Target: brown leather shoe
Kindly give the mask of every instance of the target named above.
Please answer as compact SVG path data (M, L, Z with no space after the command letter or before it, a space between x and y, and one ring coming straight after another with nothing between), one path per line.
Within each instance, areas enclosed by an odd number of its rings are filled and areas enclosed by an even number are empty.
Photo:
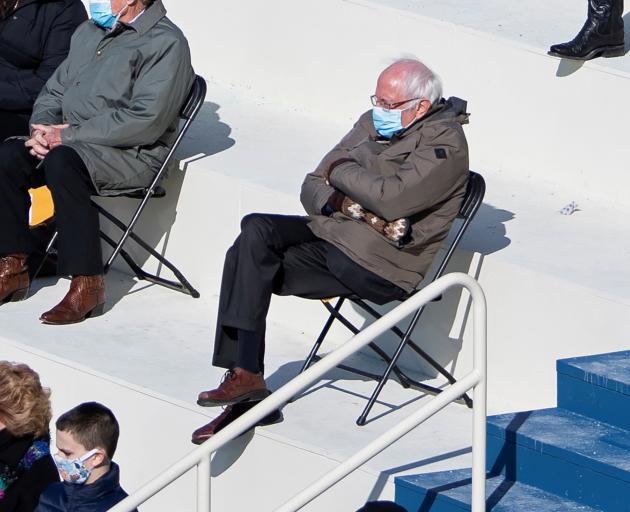
M228 405L237 403L261 400L267 397L270 393L266 386L262 373L256 374L238 367L233 370L228 370L225 374L223 379L219 387L213 390L201 392L198 397L197 404L201 406L213 406Z
M73 276L69 291L59 304L52 309L42 314L40 320L46 324L62 325L80 322L89 317L94 317L102 314L104 309L105 297L104 275L98 275L94 276Z
M25 299L28 293L30 281L29 280L26 254L11 254L0 258L0 304L11 301L17 301Z
M259 401L228 405L223 412L209 423L201 427L193 432L191 442L194 444L201 444L217 433L246 412L259 403ZM281 411L277 409L257 422L254 426L264 426L282 422L284 419Z

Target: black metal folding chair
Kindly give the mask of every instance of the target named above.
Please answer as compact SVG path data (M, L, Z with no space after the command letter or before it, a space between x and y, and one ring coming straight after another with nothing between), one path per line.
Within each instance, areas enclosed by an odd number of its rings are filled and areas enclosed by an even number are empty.
M395 352L391 357L380 347L372 342L367 346L389 365L383 373L379 375L346 365L339 365L338 368L369 378L376 380L377 384L365 408L357 420L357 424L361 426L365 424L369 413L392 372L396 375L402 385L407 388L412 387L433 394L440 394L442 390L415 380L398 367L397 363L405 347L408 347L421 357L451 384L456 382L455 378L416 343L410 338L424 310L424 306L416 311L408 327L404 332L396 326L390 329L400 340ZM443 258L431 282L442 276L456 248L479 208L482 203L485 192L485 182L482 176L470 170L467 191L457 217L462 221ZM339 297L333 306L329 300L322 300L322 304L326 307L330 314L321 332L304 363L300 373L306 370L312 362L321 359L317 354L334 321L337 320L355 335L361 331L356 327L339 312L346 299L362 309L376 319L381 318L381 314L359 297L353 296ZM472 407L472 399L466 394L461 398L468 407ZM407 299L416 293L412 292Z
M207 88L205 80L197 75L188 97L180 113L180 118L183 122L176 139L152 182L149 187L131 192L120 191L115 197L125 197L142 200L127 225L96 202L92 202L101 214L124 233L117 242L101 230L100 235L105 242L112 247L113 251L104 265L104 273L108 272L119 253L135 274L138 279L145 280L178 291L188 294L195 298L200 296L199 292L192 286L178 269L162 255L133 232L134 227L147 204L150 199L165 197L166 191L159 184L168 168L178 147L202 106L205 99ZM130 238L172 272L178 281L173 281L147 272L141 268L123 247ZM35 275L37 275L47 256L53 249L58 233L55 232L46 249L46 255Z

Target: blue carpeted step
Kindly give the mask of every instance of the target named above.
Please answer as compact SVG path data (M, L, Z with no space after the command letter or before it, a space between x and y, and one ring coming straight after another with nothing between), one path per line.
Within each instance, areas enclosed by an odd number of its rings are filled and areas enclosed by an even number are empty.
M557 361L558 396L558 406L630 430L630 351L612 353L567 359Z
M395 478L396 502L410 512L459 512L471 510L471 473L469 469L400 477ZM598 510L524 484L507 480L502 476L494 476L486 480L486 497L487 511L500 512L593 512Z
M491 474L502 473L510 480L516 480L568 498L584 504L611 512L630 512L630 432L602 422L562 409L545 409L543 410L501 415L488 418L488 468Z

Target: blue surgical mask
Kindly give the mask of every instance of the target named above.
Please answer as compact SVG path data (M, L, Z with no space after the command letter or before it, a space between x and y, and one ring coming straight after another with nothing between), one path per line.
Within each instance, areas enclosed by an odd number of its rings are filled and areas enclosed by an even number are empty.
M395 109L387 109L380 107L374 107L372 111L374 127L381 136L389 139L395 134L403 130L404 128L402 124L402 114L403 110Z
M105 1L101 0L90 0L89 6L91 19L99 26L106 29L112 29L117 22L124 8L116 15L112 12L111 2L108 0Z
M84 462L97 453L98 449L94 449L77 459L66 459L57 454L54 456L54 460L61 478L66 482L79 485L84 484L90 476L92 469L86 467Z

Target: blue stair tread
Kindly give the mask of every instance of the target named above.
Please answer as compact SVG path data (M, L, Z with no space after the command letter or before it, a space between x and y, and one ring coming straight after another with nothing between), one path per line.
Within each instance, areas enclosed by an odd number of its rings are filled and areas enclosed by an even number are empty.
M486 478L486 496L487 510L494 512L571 512L575 511L586 512L598 512L598 510L547 492L537 488L517 482L507 481L503 475ZM442 501L451 505L459 506L462 510L470 510L471 502L471 469L460 470L396 477L396 485L414 490L421 488L425 490L433 490L439 494L434 503ZM427 506L423 511L439 510L438 506L434 509ZM424 499L427 505L432 500Z
M630 395L630 350L618 352L557 360L557 369L558 373L562 373L595 385L609 389L626 395Z
M529 449L583 466L621 480L630 482L630 432L579 414L560 408L539 410L499 415L489 417L487 422L488 434Z

